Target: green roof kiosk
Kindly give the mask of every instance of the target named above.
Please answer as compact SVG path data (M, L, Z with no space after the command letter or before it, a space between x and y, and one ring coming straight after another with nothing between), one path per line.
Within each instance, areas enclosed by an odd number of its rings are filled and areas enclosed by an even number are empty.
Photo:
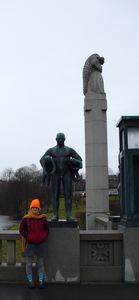
M121 218L120 225L127 227L139 227L139 116L122 116L116 126L119 127L119 145L120 143L119 151L119 174L120 182L119 186L120 206Z

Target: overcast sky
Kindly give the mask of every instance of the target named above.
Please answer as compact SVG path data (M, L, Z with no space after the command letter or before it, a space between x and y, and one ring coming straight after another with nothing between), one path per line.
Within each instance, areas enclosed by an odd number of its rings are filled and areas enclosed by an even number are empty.
M55 137L58 132L63 132L66 136L65 144L75 149L82 157L84 166L82 172L85 173L85 149L83 108L84 104L84 98L82 90L82 70L85 61L93 52L105 57L105 63L103 67L103 73L104 85L108 104L107 119L108 143L108 165L116 173L118 169L119 134L116 124L122 115L139 115L139 6L139 0L21 0L0 0L0 104L1 108L0 127L0 172L7 168L16 169L34 164L40 169L39 160L46 150L56 144Z

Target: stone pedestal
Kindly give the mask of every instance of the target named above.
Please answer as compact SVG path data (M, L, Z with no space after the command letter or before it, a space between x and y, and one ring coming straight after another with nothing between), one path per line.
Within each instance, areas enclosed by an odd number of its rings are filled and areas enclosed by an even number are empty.
M124 262L124 278L125 282L139 282L139 227L126 227L119 225L118 228L119 231L123 233L123 244Z
M107 107L106 94L87 93L85 97L84 113L85 117L85 137L86 171L86 225L88 230L95 229L95 224L94 220L95 216L100 215L104 215L109 212L108 189L108 170L107 147L107 130L106 113Z
M77 222L73 222L73 228L71 227L72 222L62 221L56 222L50 222L50 229L49 236L46 242L46 247L45 270L45 278L46 282L80 282L80 252L79 228L77 228ZM75 227L76 224L76 229Z

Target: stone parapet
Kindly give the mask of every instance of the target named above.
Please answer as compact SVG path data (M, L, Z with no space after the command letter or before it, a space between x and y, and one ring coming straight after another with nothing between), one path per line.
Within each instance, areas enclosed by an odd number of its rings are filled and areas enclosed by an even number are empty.
M139 227L126 227L119 225L117 230L123 234L123 244L124 262L124 274L125 282L139 282L139 265L138 261L139 253Z
M123 248L123 233L116 230L87 230L81 231L77 228L50 228L50 233L46 243L45 275L45 281L54 283L59 282L67 283L74 282L74 283L81 282L85 283L92 282L124 282ZM0 232L0 256L2 252L2 239L6 240L9 245L7 248L7 263L2 263L2 257L1 255L0 274L0 281L17 282L26 282L25 264L20 263L16 263L16 241L21 238L18 231L6 231ZM33 278L36 283L38 280L37 269L37 265L33 263Z
M46 274L45 278L47 282L79 282L80 280L80 259L79 242L80 244L79 237L79 229L77 228L51 228L50 230L49 237L46 242L46 253L45 264Z
M87 231L81 231L80 234L80 278L81 282L100 282L98 283L107 282L124 282L123 271L123 235L117 231L104 231L96 230L98 231L89 230Z

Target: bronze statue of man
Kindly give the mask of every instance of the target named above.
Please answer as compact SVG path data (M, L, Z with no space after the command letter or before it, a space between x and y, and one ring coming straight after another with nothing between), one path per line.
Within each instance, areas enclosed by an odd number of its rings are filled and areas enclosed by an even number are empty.
M64 195L65 199L66 217L67 221L73 221L75 220L71 217L72 199L72 178L74 181L78 181L80 177L78 173L78 169L82 168L82 159L75 150L71 148L64 145L65 139L65 135L62 133L58 133L56 136L57 145L54 147L47 150L40 160L40 162L43 168L43 175L42 186L44 183L46 177L49 185L50 177L51 175L52 177L52 203L54 214L54 218L53 216L52 221L58 221L59 219L58 213L59 207L59 199L61 183L63 184ZM47 166L47 161L50 161L49 157L52 159L53 163L52 168L49 168L49 172L48 173Z

